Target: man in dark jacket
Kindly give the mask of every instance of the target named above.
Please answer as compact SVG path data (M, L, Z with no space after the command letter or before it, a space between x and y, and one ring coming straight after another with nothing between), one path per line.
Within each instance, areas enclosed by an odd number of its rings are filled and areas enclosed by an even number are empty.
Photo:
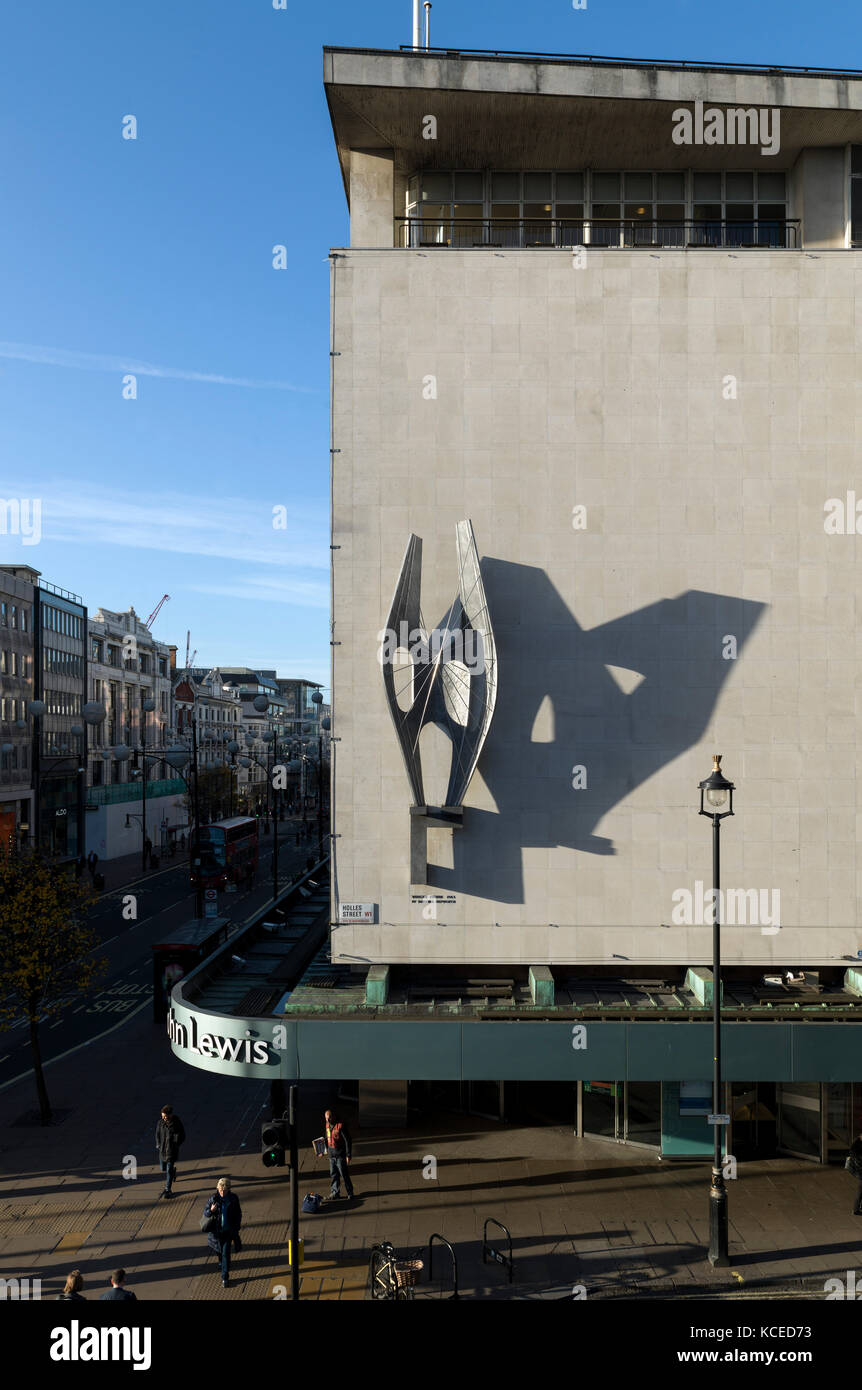
M180 1146L185 1140L185 1132L179 1117L174 1114L171 1105L164 1105L155 1132L155 1140L160 1162L161 1171L165 1173L165 1187L160 1195L170 1200L174 1195L171 1190L173 1181L176 1177L176 1165Z
M345 1125L338 1118L332 1110L326 1110L325 1115L325 1134L330 1167L331 1189L330 1198L337 1199L340 1194L340 1180L344 1181L345 1190L348 1198L353 1198L355 1194L348 1168L351 1158L352 1147L349 1133Z
M857 1181L857 1195L853 1215L862 1216L862 1134L860 1134L852 1144L850 1148L850 1171Z
M111 1279L111 1289L100 1296L100 1301L123 1301L136 1300L135 1293L125 1288L124 1283L127 1274L124 1269L120 1268L113 1272Z
M225 1177L219 1179L216 1192L207 1200L203 1215L214 1218L216 1227L207 1234L209 1247L218 1258L220 1263L223 1287L229 1288L230 1252L233 1243L239 1251L241 1243L239 1235L242 1219L241 1206L239 1200L231 1190L230 1179Z

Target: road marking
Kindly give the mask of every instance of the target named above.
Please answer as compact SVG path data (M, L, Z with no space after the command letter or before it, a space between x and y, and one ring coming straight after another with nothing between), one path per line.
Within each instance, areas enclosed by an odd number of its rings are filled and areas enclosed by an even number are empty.
M71 1048L54 1058L42 1062L43 1069L72 1055L83 1048L107 1036L126 1024L134 1016L150 1005L150 1000L144 1000L138 1007L103 1032ZM33 1068L4 1083L0 1084L0 1092L26 1079L34 1074L34 1069Z

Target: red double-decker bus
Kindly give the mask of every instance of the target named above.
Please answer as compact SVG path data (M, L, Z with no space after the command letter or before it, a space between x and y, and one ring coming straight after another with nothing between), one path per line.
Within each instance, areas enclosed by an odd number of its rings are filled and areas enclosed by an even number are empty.
M225 889L229 883L237 884L246 880L251 872L256 872L258 865L258 823L255 818L234 817L201 827L192 852L190 871L192 885L196 887L198 876L194 860L200 858L200 879L204 888Z

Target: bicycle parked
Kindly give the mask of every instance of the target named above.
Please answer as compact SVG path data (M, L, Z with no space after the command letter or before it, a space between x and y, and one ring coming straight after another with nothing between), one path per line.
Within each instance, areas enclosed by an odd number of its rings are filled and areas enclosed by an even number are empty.
M402 1301L414 1299L414 1287L420 1271L423 1267L423 1260L416 1258L400 1259L391 1243L385 1241L373 1247L370 1260L369 1275L370 1296L374 1300L389 1300Z

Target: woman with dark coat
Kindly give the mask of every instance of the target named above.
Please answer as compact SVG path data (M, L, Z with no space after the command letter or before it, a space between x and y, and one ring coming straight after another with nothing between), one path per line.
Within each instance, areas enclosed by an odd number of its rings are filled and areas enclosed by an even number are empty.
M239 1199L231 1191L230 1178L223 1177L218 1180L216 1192L208 1199L204 1209L204 1215L214 1217L216 1223L215 1228L208 1233L208 1243L210 1248L218 1258L221 1266L223 1288L229 1287L230 1252L232 1242L238 1251L241 1247L239 1235L242 1219L242 1214Z
M857 1181L857 1195L853 1215L862 1216L862 1133L851 1144L849 1156L850 1171Z

